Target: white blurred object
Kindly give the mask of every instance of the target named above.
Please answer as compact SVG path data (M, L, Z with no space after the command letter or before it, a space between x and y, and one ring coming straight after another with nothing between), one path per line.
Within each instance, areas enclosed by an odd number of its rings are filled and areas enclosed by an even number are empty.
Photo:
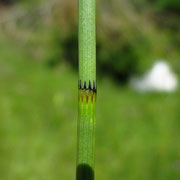
M176 90L178 85L178 81L177 77L172 71L168 63L162 60L158 60L153 66L151 70L144 75L145 76L138 78L139 77L135 77L131 78L130 83L133 88L138 91L143 92L151 91L168 92L172 92Z

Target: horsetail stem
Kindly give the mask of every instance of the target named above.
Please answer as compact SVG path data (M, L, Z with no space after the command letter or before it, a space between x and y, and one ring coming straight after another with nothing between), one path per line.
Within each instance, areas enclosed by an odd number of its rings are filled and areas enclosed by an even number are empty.
M78 6L79 8L79 67L79 88L78 119L78 133L77 156L77 165L76 180L94 180L94 160L95 138L95 131L96 109L96 92L97 88L96 81L96 42L95 19L95 0L79 0Z

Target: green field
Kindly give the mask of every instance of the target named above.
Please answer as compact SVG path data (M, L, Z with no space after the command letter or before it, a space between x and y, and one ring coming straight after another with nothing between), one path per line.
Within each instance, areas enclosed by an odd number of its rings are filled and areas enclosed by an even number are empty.
M27 45L24 45L6 34L1 33L0 38L0 180L70 180L75 179L76 151L77 98L77 73L68 64L64 63L53 69L47 67L37 61L38 57L34 58L27 49ZM96 180L180 180L180 91L172 94L160 94L156 93L142 94L136 93L127 86L121 86L107 77L99 78L98 87L97 112L96 153Z

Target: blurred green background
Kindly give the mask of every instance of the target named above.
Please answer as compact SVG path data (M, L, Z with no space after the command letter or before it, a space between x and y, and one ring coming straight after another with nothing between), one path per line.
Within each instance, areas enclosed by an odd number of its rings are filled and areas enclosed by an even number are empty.
M77 67L78 63L77 24L77 0L0 0L0 180L66 180L75 179L76 151L77 98L77 82L78 78ZM96 146L96 180L180 180L180 89L173 93L148 93L143 94L136 92L129 87L128 80L132 75L139 75L147 71L158 58L164 58L171 66L176 74L180 77L180 2L176 0L97 0L97 62L98 84L97 121Z

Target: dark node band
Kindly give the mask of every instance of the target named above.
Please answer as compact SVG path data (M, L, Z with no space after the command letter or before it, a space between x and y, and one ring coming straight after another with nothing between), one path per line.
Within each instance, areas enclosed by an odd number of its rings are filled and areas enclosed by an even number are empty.
M86 81L82 82L80 79L78 83L78 88L82 90L89 90L94 92L95 94L97 91L97 86L94 80L93 83L89 80L89 85L87 85Z

